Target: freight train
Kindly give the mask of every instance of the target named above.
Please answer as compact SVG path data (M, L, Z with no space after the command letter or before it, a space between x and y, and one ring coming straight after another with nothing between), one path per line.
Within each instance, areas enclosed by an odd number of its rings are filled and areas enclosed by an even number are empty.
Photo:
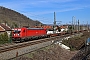
M13 29L12 34L12 40L15 42L19 42L28 41L29 39L29 41L34 39L38 39L46 37L56 36L60 35L58 36L63 35L64 35L68 32L61 32L57 29L55 32L55 34L53 30L51 31L47 31L47 29L41 28L29 28L23 27L21 28L17 28Z

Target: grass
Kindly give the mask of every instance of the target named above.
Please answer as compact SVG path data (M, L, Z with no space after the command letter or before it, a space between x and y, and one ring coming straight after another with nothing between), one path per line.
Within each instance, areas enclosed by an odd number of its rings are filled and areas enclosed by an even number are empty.
M8 41L0 41L0 44L10 43Z
M33 54L36 52L32 52L29 54L24 55L29 58L33 58Z
M29 54L25 54L25 57L32 58L33 58L34 54L39 52L37 51L37 49L36 51L34 51ZM48 51L48 49L49 49L54 46L52 45L48 46L47 46L40 49L38 50L44 51Z
M63 39L62 44L64 44L69 47L70 47L71 52L72 51L76 50L76 46L75 48L74 43L75 43L79 40L80 40L81 37L79 36L75 36L77 37L69 38L69 40L64 40Z
M46 46L46 47L40 49L40 50L47 51L49 48L50 50L51 44L50 46Z

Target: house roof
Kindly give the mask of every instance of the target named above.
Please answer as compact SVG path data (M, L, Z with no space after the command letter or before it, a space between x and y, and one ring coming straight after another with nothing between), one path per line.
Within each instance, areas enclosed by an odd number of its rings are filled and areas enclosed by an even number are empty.
M68 27L66 26L60 26L60 28L64 29Z
M0 31L6 31L1 27L0 27Z
M10 27L5 25L6 24L0 24L0 31L11 31L11 28Z

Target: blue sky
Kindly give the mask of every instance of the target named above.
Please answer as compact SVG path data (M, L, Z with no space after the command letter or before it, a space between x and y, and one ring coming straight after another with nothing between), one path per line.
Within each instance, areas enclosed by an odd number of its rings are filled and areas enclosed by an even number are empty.
M56 12L56 21L60 21L62 22L57 22L57 24L62 23L60 24L64 24L68 23L71 24L72 20L73 15L74 16L76 21L77 20L79 19L80 20L80 24L86 24L88 22L89 25L90 23L90 0L1 0L0 2L0 6L4 6L5 7L16 11L27 16L28 17L34 20L38 20L43 23L48 24L53 24L54 20L54 12Z

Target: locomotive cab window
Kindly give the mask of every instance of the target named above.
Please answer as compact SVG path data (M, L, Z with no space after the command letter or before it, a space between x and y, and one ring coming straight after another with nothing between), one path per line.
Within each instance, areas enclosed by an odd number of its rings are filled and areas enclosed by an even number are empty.
M22 31L14 30L14 33L20 33Z

